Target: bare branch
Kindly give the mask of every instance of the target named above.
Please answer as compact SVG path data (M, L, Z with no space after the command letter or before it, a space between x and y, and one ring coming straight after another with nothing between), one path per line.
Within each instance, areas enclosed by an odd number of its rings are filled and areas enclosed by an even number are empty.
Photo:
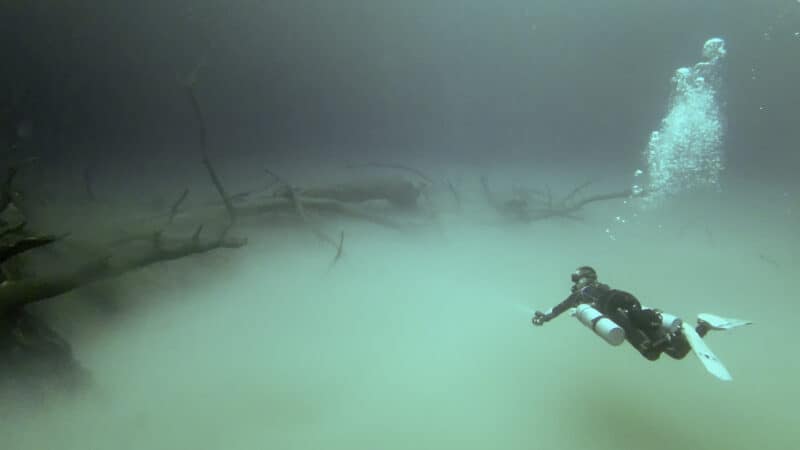
M336 253L328 268L329 271L335 266L342 256L343 252L343 250L344 230L340 232L340 237Z
M207 155L203 159L203 163L207 170L212 181L224 204L229 216L230 222L233 223L236 221L236 212L230 198L227 194L222 185Z
M206 168L212 181L224 204L228 213L231 223L234 223L236 219L235 211L230 199L221 183L211 162L208 154L207 131L205 120L194 90L194 84L189 84L187 87L194 113L198 121L200 128L202 159L202 163Z
M462 207L460 195L459 193L451 181L448 180L447 183L449 189L454 199L458 211L461 211Z
M33 249L47 245L54 242L58 239L53 236L33 236L31 237L26 237L9 244L0 244L0 264L4 263L8 260L17 255Z
M169 240L159 233L150 236L152 245L139 246L140 248L130 249L126 252L119 250L112 254L105 255L68 272L54 275L30 278L0 283L0 315L14 308L58 296L85 285L105 279L112 278L148 265L172 260L221 248L239 248L247 243L244 239L221 238L204 242L199 239L199 231L190 238L181 240Z
M11 234L18 233L24 229L27 224L24 220L18 223L18 224L10 226L4 229L0 230L0 239Z
M578 193L588 187L592 182L593 181L589 180L580 185L575 188L563 199L562 204L566 206Z
M170 216L169 214L168 224L172 224L180 206L184 202L187 197L189 193L189 189L187 187L183 192L177 200L172 206L170 210Z
M405 178L374 178L341 183L330 186L312 187L297 190L305 198L325 198L344 202L359 203L374 200L384 200L393 205L405 208L412 208L416 206L421 193L426 194L425 190Z
M338 245L336 241L325 233L309 219L305 212L301 199L294 187L284 180L284 179L268 169L263 169L269 174L286 186L286 190L284 196L289 199L294 207L295 211L304 223L318 238L336 248Z
M546 190L547 194L546 199L538 203L544 203L543 207L531 208L526 199L515 198L501 203L489 189L487 179L482 176L481 181L490 205L503 214L524 222L536 221L556 217L561 217L576 220L582 220L574 214L588 204L602 201L629 198L635 194L629 189L622 191L595 195L586 197L578 201L573 201L577 194L591 184L591 182L583 183L572 190L559 202L555 202L548 186Z

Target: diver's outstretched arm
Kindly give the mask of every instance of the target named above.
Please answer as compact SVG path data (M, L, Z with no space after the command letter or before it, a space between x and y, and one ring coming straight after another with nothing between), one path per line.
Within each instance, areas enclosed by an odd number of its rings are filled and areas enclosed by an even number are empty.
M574 293L566 299L545 313L537 310L532 319L533 325L539 326L546 322L551 320L563 313L565 311L578 305L579 293Z

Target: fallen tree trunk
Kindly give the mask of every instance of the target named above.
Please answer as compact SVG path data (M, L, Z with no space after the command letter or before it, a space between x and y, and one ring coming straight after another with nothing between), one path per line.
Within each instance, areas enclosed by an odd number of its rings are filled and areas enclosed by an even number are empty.
M348 203L358 203L376 200L384 200L395 206L406 208L412 208L417 206L417 201L422 191L419 186L403 178L371 178L365 180L353 181L334 185L299 189L299 194L306 198L325 199Z

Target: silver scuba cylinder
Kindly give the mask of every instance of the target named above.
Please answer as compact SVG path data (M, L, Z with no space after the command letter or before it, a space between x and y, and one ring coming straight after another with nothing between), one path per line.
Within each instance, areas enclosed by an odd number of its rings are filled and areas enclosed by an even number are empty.
M662 321L661 326L664 331L668 333L672 333L676 331L680 328L682 324L682 320L676 316L668 313L660 312Z
M575 315L578 320L611 345L617 346L623 343L625 339L625 332L620 326L591 306L587 304L581 304L576 307Z
M649 309L657 311L661 319L661 329L666 333L671 333L675 332L682 326L683 322L680 318L674 315L667 313L661 311L654 308L643 306L642 309Z

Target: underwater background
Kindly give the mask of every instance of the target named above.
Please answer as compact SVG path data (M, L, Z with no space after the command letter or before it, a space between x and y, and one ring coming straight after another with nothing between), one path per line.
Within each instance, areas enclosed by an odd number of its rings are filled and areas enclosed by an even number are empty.
M240 208L289 197L274 182L301 187L401 178L417 189L412 207L372 203L346 216L315 209L314 201L274 214L239 218L228 233L247 238L247 244L153 264L25 306L66 340L92 382L78 390L2 391L0 425L1 449L552 449L787 449L800 440L797 424L796 271L800 266L800 152L800 2L793 0L670 1L286 0L188 1L8 0L0 3L0 164L21 169L13 180L20 207L33 231L65 235L64 247L100 236L102 231L170 210L183 190L190 192L180 211L226 210L207 172L209 159L228 193L266 192ZM534 311L550 308L569 295L571 271L586 263L596 268L602 281L692 323L701 312L753 320L754 326L710 334L705 340L734 376L731 383L711 377L696 359L647 361L627 344L613 348L566 314L538 329L530 325ZM34 255L39 272L59 271L71 262L42 248ZM704 55L704 45L715 38L725 45L717 60ZM575 200L610 196L566 210Z

